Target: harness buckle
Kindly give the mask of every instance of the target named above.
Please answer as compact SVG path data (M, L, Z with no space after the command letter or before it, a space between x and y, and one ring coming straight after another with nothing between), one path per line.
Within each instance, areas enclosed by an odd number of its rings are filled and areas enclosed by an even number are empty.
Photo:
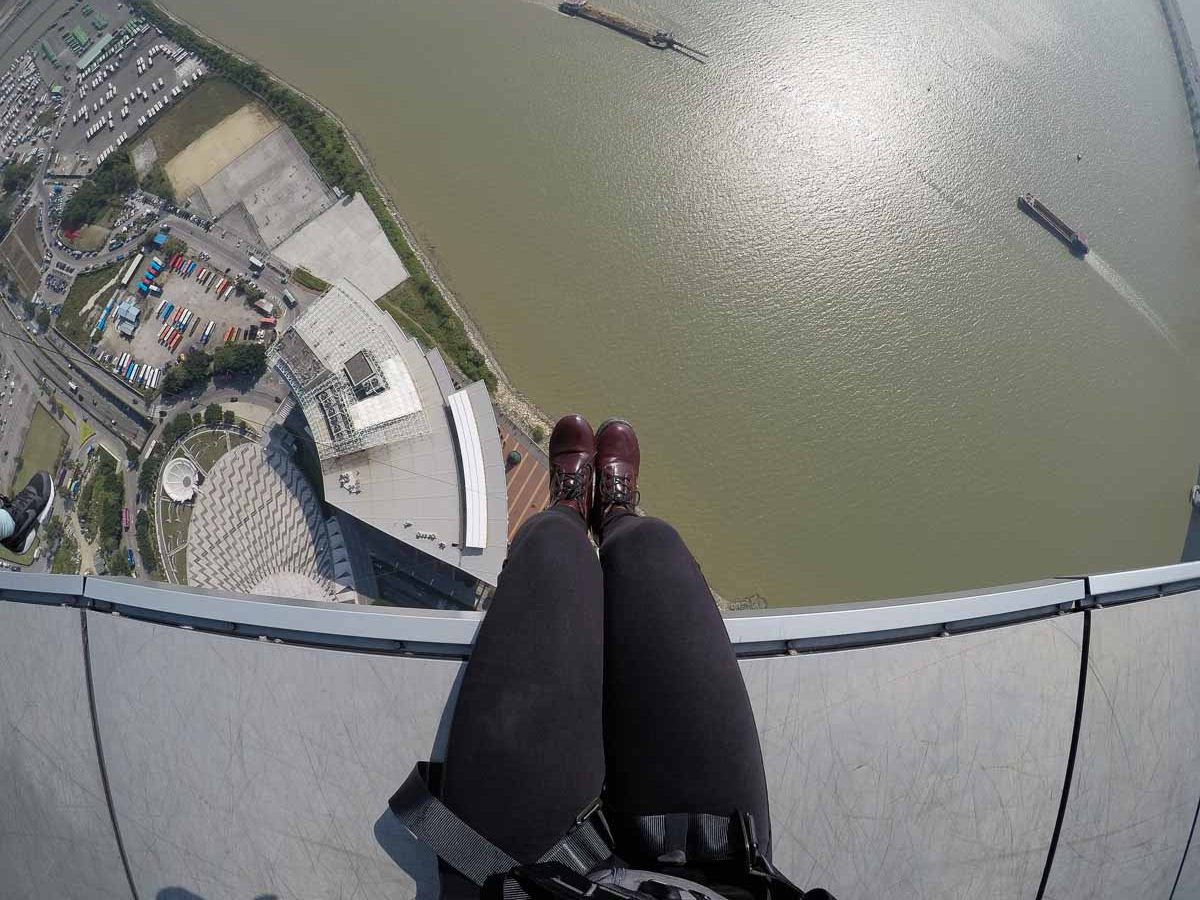
M599 811L602 805L602 800L598 795L587 807L576 816L574 825L579 826L589 819Z
M744 812L738 812L736 817L741 835L745 868L747 874L759 874L755 870L760 857L756 831L752 814Z
M547 892L553 896L577 898L581 900L592 897L598 893L599 886L579 873L558 862L547 862L526 866L519 866L510 871L510 877L515 878L518 882L527 881Z

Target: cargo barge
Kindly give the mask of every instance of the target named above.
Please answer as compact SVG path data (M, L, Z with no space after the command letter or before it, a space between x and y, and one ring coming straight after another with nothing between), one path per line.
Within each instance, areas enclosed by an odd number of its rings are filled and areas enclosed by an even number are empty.
M587 19L626 35L655 48L684 51L701 57L708 56L704 52L688 46L677 40L672 32L647 26L605 9L593 5L587 0L561 0L558 7L559 11L567 15Z
M1084 235L1069 226L1032 194L1027 193L1017 197L1018 208L1037 221L1052 234L1065 244L1072 253L1081 257L1087 253L1089 248Z

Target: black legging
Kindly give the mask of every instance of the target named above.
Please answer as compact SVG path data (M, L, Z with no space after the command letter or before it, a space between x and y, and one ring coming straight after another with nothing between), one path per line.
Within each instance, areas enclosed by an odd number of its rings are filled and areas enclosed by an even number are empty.
M581 518L572 511L555 507L527 521L513 541L493 602L483 622L464 677L449 736L442 796L447 805L479 832L520 862L533 862L564 835L577 816L605 788L605 810L616 823L622 816L685 812L752 813L764 852L770 847L766 783L753 713L724 625L701 571L675 529L660 520L629 515L609 524L598 560Z

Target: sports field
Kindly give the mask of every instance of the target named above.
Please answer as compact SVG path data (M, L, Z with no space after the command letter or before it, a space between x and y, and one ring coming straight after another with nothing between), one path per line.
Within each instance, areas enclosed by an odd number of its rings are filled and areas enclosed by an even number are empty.
M138 156L138 150L149 141L154 144L153 158L164 166L189 145L227 117L253 101L253 97L229 81L218 77L206 80L169 105L150 122L145 132L135 143L133 155Z
M23 443L21 453L22 464L15 476L10 492L10 496L21 490L35 473L40 470L47 470L53 477L67 442L67 434L44 407L37 404Z
M258 103L244 106L218 123L177 155L164 168L179 198L185 198L220 172L228 165L280 126L278 122Z

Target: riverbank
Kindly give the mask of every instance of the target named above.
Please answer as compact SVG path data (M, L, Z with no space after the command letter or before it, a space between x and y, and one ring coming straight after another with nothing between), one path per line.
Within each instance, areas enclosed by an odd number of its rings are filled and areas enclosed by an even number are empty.
M1176 0L1159 0L1179 67L1197 154L1197 160L1200 164L1200 66L1197 62L1194 45L1189 34L1183 15Z
M448 340L442 342L429 332L436 330L417 322L423 332L434 340L454 372L465 380L485 379L501 412L531 436L539 428L547 435L552 424L549 416L513 385L480 329L447 284L386 191L365 148L336 113L252 59L246 57L151 0L141 0L130 5L180 44L199 54L213 70L223 71L221 53L244 67L246 75L261 75L276 89L300 99L333 126L327 141L343 141L367 182L362 192L412 277L397 289L423 302L434 317L450 313L472 351L465 354L452 329ZM355 172L340 179L330 178L330 169L338 166L336 146L328 159L314 153L310 145L315 138L296 133L314 165L327 181L352 191ZM266 93L226 70L225 75L258 98L290 125L288 114ZM383 298L403 308L403 299L392 299L390 294ZM406 314L416 320L414 310L405 310Z

